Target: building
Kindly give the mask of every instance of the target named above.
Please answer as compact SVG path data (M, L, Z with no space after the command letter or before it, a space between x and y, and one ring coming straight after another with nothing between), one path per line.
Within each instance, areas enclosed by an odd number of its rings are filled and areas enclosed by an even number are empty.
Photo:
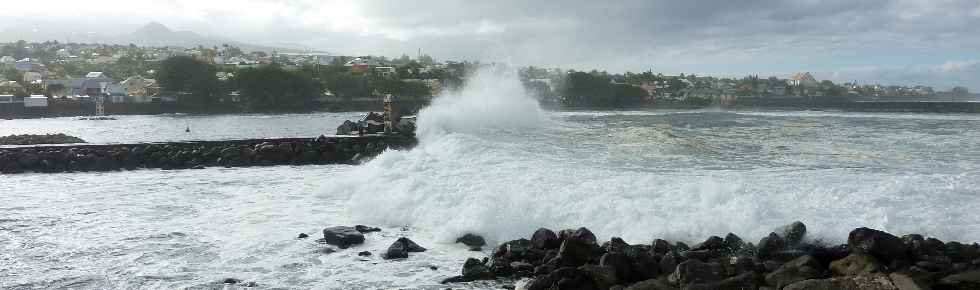
M378 66L380 67L375 67L374 70L378 77L388 79L386 78L391 78L395 76L396 74L396 69L395 67L387 66Z
M122 89L128 97L129 102L136 103L148 103L152 102L152 96L157 92L157 82L153 79L149 79L138 76L133 76L119 83Z

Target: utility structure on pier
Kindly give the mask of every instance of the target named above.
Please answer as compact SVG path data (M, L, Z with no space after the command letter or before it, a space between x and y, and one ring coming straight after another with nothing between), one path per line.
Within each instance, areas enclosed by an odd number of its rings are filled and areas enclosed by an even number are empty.
M101 91L98 97L97 95L95 101L96 109L95 116L105 116L105 112L104 105L105 97L109 95L108 82L100 82Z
M392 94L386 94L384 100L384 115L383 113L384 121L384 132L386 135L392 133L392 126L393 128L392 121Z

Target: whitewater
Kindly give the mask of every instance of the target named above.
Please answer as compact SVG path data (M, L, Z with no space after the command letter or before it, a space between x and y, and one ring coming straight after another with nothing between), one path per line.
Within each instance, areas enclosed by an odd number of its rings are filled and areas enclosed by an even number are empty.
M487 257L493 247L474 253L452 241L464 233L482 234L492 244L530 235L536 228L590 228L602 241L618 235L631 243L646 243L658 238L691 243L732 232L754 242L779 226L798 220L806 223L811 238L841 243L851 229L866 225L896 234L921 233L945 240L980 241L980 135L980 115L724 110L544 111L526 94L514 73L488 70L471 79L462 91L442 95L418 115L420 145L411 150L389 151L361 165L288 166L170 171L148 170L106 173L0 175L0 289L235 288L218 282L229 277L255 282L258 289L362 289L395 288L442 289L437 281L456 274L466 257ZM208 137L180 135L187 122L204 132L220 132L221 138L316 136L355 113L277 116L120 116L121 121L142 126L81 122L61 119L0 121L0 127L19 133L59 130L100 142L161 141ZM330 253L311 239L295 239L302 232L318 237L323 227L356 224L379 226L384 231L368 235L365 245ZM378 254L403 235L430 249L401 261L384 261ZM373 251L372 257L358 257L357 251Z

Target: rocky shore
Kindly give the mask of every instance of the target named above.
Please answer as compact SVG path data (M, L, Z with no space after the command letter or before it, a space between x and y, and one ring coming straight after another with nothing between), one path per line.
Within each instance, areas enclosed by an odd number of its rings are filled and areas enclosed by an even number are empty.
M34 134L12 135L0 137L0 145L28 145L51 144L64 144L87 143L80 138L59 133L57 134L50 134L40 135Z
M447 284L496 279L508 283L521 279L530 278L523 287L528 290L559 289L628 289L632 290L707 289L758 289L811 290L852 289L910 290L915 289L955 290L980 289L980 245L949 242L914 234L900 237L871 228L857 228L850 232L846 244L830 245L806 237L806 225L796 222L776 230L753 245L730 232L724 237L712 236L697 245L689 246L681 242L672 243L660 238L644 244L630 244L619 238L600 243L592 232L584 228L556 232L543 228L536 231L527 239L518 239L501 244L493 253L492 258L477 259L471 258L465 261L460 275L442 281Z
M215 166L238 167L280 165L328 164L351 164L382 153L386 148L399 149L413 147L417 142L414 135L414 121L397 122L397 128L402 130L389 135L377 134L384 128L375 126L368 128L368 124L381 115L371 114L359 123L347 122L340 127L350 126L361 135L322 136L315 138L286 138L207 141L168 142L164 143L55 145L22 147L0 147L0 174L11 174L31 172L44 173L129 170L145 168L174 169L198 169ZM85 142L73 137L59 134L55 135L29 135L43 137L17 137L10 140L19 140L76 143Z

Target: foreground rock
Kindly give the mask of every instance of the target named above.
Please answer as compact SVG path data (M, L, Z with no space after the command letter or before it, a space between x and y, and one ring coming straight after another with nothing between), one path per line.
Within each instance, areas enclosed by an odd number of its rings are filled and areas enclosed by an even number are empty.
M324 236L323 241L328 244L334 245L342 249L345 249L353 245L362 244L365 239L362 233L351 227L343 226L327 227L323 231Z
M385 259L399 259L408 258L408 253L413 252L423 252L427 250L425 248L420 246L413 241L407 238L403 237L397 240L391 245L389 247L383 257Z
M735 290L754 289L902 289L980 289L980 245L946 242L917 235L908 235L900 238L882 231L866 228L855 229L848 236L848 245L827 245L806 237L806 226L799 221L778 228L755 244L743 241L738 235L728 233L724 238L713 236L691 247L683 243L656 239L647 244L632 244L615 237L599 245L594 233L584 228L555 231L540 228L527 239L512 240L497 247L489 260L467 259L461 275L447 279L442 283L466 282L484 279L506 279L531 278L525 286L527 290L546 289L729 289Z
M456 240L456 243L461 243L469 247L473 251L478 251L482 250L482 248L486 243L485 239L481 236L471 233L467 233L461 237Z
M33 135L35 134L14 135L4 136L0 137L0 145L27 145L50 144L62 144L87 143L80 138L59 133L57 134Z

